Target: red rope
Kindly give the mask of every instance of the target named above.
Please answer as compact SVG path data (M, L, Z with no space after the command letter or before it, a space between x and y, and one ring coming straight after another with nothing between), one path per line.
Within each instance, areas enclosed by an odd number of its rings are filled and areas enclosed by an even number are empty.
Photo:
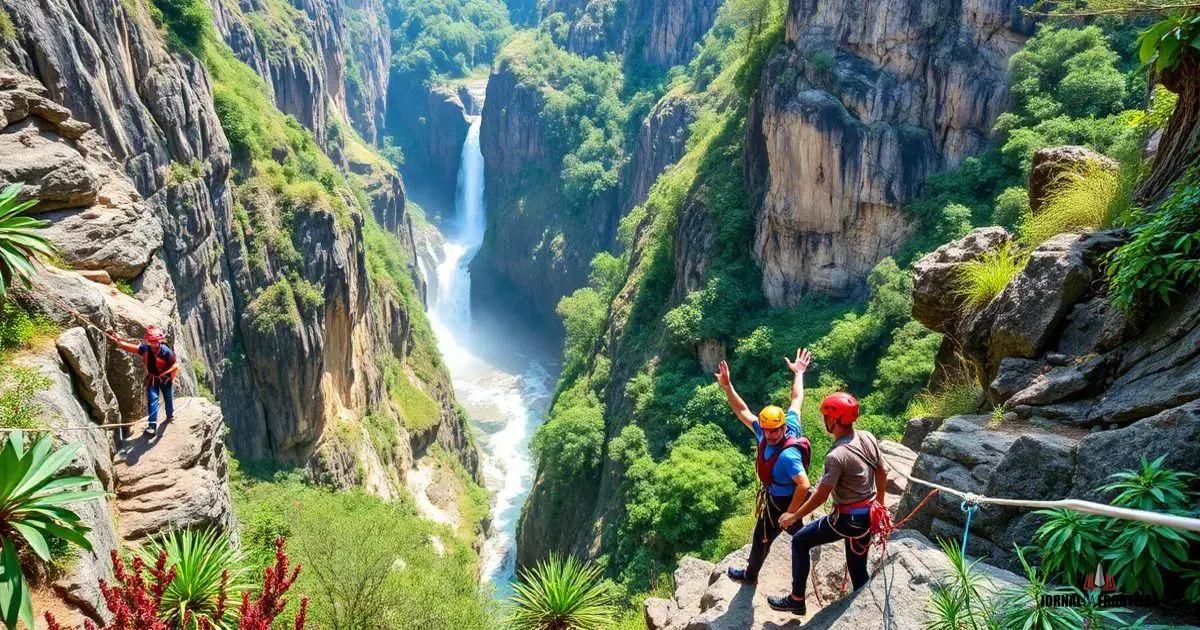
M876 571L884 563L887 553L887 544L890 537L895 531L901 529L912 518L935 496L939 493L939 489L933 489L901 520L894 522L890 511L876 503L872 505L872 521L870 529L866 532L856 537L846 537L849 541L851 552L857 555L867 555L872 544L879 546L881 550L880 558L875 567ZM814 570L810 574L813 590L818 606L825 607L818 590ZM844 572L842 581L839 587L839 596L845 595L849 581L848 565ZM864 544L857 542L862 538L872 533L874 537L871 542Z

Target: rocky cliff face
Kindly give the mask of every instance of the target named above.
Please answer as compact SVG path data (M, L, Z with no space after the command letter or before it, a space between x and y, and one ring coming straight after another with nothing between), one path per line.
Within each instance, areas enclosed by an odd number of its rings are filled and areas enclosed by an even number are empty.
M415 350L413 326L421 307L380 290L368 274L363 217L353 212L341 219L316 204L285 202L274 187L233 174L230 151L213 106L213 89L205 69L188 53L169 50L143 1L100 6L68 0L45 4L4 0L19 36L5 45L0 101L6 115L2 139L14 158L0 171L0 180L26 184L26 193L47 198L41 207L55 224L50 233L67 263L94 283L128 279L140 308L121 327L122 334L139 337L146 323L164 325L185 364L184 393L194 390L193 372L221 403L233 448L244 458L276 457L309 466L313 474L342 485L364 481L362 471L376 471L374 489L385 495L403 486L403 474L431 443L439 443L475 471L475 459L444 374L420 384L440 408L438 421L419 431L396 426L397 437L407 448L396 449L391 462L356 441L335 440L330 428L376 411L394 414L384 382L384 364L398 360L403 378L413 378L409 358ZM333 149L334 162L359 176L369 197L366 209L396 238L403 260L416 261L401 179L364 148L344 157L335 150L346 143L326 133L345 111L342 7L316 3L302 12L270 4L216 7L218 30L272 86L272 97ZM103 416L135 417L143 408L138 369L128 358L100 355L118 407L102 409ZM294 219L291 248L300 253L299 275L292 275L284 252L255 245L278 227L284 214ZM259 316L280 295L294 325L263 327ZM47 288L50 295L88 295L88 280ZM316 296L305 306L295 299L296 281L315 288ZM292 30L264 34L262 25L284 17ZM274 48L285 35L307 36L298 47Z
M1200 296L1187 296L1173 308L1140 322L1131 321L1111 305L1103 292L1102 259L1124 237L1118 232L1058 235L1033 251L1025 268L990 303L975 312L964 312L947 287L958 266L1004 244L1010 237L1000 228L983 228L930 254L915 265L914 316L931 329L944 333L974 367L992 404L1005 407L1004 419L995 425L987 415L950 418L933 431L914 421L909 442L921 450L913 472L921 478L992 497L1054 499L1071 497L1106 502L1110 498L1097 490L1113 471L1136 468L1141 460L1163 457L1165 467L1193 472L1200 471L1195 454L1200 437ZM1013 543L1025 544L1041 522L1036 513L985 506L980 512L970 551L1004 566L1014 567ZM948 499L939 499L913 521L914 527L936 537L962 527L960 506ZM906 497L901 509L913 506L923 493L919 490Z
M611 52L620 54L636 63L663 69L688 61L692 55L694 46L712 26L721 0L550 0L541 8L542 20L557 13L561 15L567 29L559 44L578 55L599 56Z
M405 175L424 199L434 207L429 209L441 214L452 214L463 143L470 125L469 115L478 115L482 100L477 103L470 95L479 91L445 86L422 87L412 85L401 78L391 82L388 98L388 129L390 134L402 140L405 151Z
M747 130L745 174L758 215L754 250L763 267L763 291L773 305L792 305L809 289L842 296L860 292L867 272L882 258L897 251L910 230L901 206L915 195L929 174L951 167L985 146L993 122L1007 101L1006 59L1021 45L1031 27L1019 16L1017 0L994 3L896 0L863 7L855 2L794 0L789 4L785 42L764 71Z

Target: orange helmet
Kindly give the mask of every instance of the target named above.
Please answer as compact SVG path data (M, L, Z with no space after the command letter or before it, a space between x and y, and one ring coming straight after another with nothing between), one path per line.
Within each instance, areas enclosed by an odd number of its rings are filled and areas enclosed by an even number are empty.
M822 402L820 408L822 415L838 424L849 425L855 422L859 416L859 402L851 395L844 392L837 392L826 397Z
M157 326L152 325L147 328L145 337L145 341L149 343L162 343L165 339L165 333Z
M780 407L773 405L769 405L761 410L758 416L760 427L765 430L770 430L777 429L784 426L786 419L785 412Z

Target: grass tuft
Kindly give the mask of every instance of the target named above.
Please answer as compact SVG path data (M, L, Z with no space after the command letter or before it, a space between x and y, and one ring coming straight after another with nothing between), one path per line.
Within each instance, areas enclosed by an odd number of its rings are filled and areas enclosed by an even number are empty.
M1013 244L1007 243L997 250L986 254L978 259L964 263L960 268L955 293L962 301L963 308L968 311L974 311L986 305L999 294L1025 265L1026 259Z

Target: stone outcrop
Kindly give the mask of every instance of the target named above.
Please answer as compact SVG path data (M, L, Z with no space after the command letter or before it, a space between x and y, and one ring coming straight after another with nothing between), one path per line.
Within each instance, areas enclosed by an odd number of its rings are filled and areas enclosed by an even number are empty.
M1012 241L1011 235L1003 227L989 227L976 229L962 238L943 245L930 254L917 261L913 267L913 317L931 330L945 334L954 334L954 328L962 318L962 304L955 294L955 289L959 282L959 268L964 263L977 260Z
M564 35L556 43L577 55L600 56L611 52L623 55L630 61L661 69L687 62L692 56L694 47L710 29L721 4L721 0L632 0L623 4L604 0L548 0L541 8L542 20L559 13L566 27Z
M993 121L1007 103L1007 58L1020 47L1031 27L1019 16L1017 0L969 6L949 1L892 0L867 6L852 2L790 2L785 44L767 64L747 125L745 174L757 215L755 252L763 267L763 290L772 305L792 305L810 289L841 296L861 293L867 272L882 258L897 251L911 228L900 207L915 196L928 175L954 166L986 146Z
M613 188L589 202L573 206L561 193L562 148L551 144L555 132L541 115L546 100L541 87L524 81L516 60L501 59L489 79L480 133L481 150L485 160L485 199L489 220L483 245L471 264L473 303L496 305L541 318L551 329L559 326L555 308L560 298L586 283L591 258L596 252L610 247L614 242L618 217L617 189Z
M482 96L476 101L472 96L476 91L445 86L427 86L411 83L404 77L393 77L389 89L387 117L389 133L398 139L405 152L404 174L407 179L438 213L449 214L454 211L455 195L463 145L470 125L469 117L482 109Z
M225 426L219 408L206 399L182 397L175 400L176 409L173 421L160 424L156 436L146 435L144 425L132 426L122 446L117 450L114 468L120 534L126 542L136 542L162 532L179 529L212 529L231 533L234 522L233 507L229 492L229 469L224 443Z
M669 95L661 100L642 123L629 161L623 169L621 178L622 216L645 200L651 187L662 173L684 155L689 131L696 116L696 104L688 97Z
M1077 146L1057 146L1038 150L1034 153L1031 164L1028 185L1028 190L1031 213L1036 214L1040 212L1044 203L1057 186L1061 186L1063 178L1079 174L1089 167L1115 171L1119 168L1114 160L1085 147Z
M807 602L808 615L802 618L772 610L767 605L765 597L789 592L791 583L789 556L791 539L785 532L774 542L756 587L739 584L727 578L726 568L743 566L749 553L749 545L731 554L716 565L688 557L682 559L675 573L675 596L670 600L650 598L645 601L645 617L648 630L742 630L748 628L866 628L886 627L916 630L925 628L929 619L926 604L933 587L951 578L951 566L943 553L921 535L902 531L889 542L886 559L872 553L872 579L859 591L843 595L838 589L843 584L844 552L840 544L823 546L812 551L815 588L810 584ZM986 586L994 592L1023 585L1024 581L1012 573L981 563L977 567Z

